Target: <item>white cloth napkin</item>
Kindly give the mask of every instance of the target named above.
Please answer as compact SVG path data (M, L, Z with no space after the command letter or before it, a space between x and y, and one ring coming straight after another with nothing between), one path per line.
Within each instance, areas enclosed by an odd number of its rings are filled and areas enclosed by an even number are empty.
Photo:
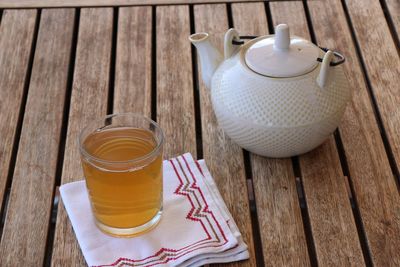
M101 232L96 226L92 215L85 182L81 181L62 185L60 189L61 196L87 264L92 266L200 266L205 264L237 261L249 258L249 253L240 233L219 192L216 185L203 160L195 161L189 153L163 162L163 203L164 207L161 221L154 229L140 236L131 238L118 238L109 236Z

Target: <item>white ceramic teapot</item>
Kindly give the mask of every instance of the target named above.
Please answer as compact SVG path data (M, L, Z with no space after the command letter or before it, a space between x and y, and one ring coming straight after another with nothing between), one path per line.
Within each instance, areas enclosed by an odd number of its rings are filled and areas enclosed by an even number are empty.
M344 58L338 53L322 49L308 41L296 36L290 36L288 25L281 24L276 27L275 35L260 36L246 43L242 42L236 30L230 28L225 35L224 52L224 60L220 54L211 44L207 33L197 33L190 36L190 41L195 45L200 56L202 77L206 86L211 89L212 104L219 124L234 141L244 148L254 153L270 157L288 157L304 153L319 145L336 129L345 110L346 105L350 98L349 86L340 63L344 63Z

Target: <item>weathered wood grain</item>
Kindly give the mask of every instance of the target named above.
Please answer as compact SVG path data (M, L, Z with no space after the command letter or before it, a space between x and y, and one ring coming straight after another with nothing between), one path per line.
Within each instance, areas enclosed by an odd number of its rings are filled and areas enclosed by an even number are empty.
M238 31L240 35L265 35L269 34L268 25L264 3L237 3L231 5L232 13L233 24L234 28Z
M274 27L279 24L284 23L289 25L290 29L290 35L294 35L299 36L308 40L310 40L310 36L303 6L302 2L281 1L283 2L270 2L270 8L272 17L272 21L274 25Z
M310 265L306 241L296 187L296 183L290 159L269 159L254 155L251 155L251 162L254 188L257 206L257 214L260 227L261 239L263 248L264 262L265 266L308 266ZM263 3L241 3L232 5L233 21L234 27L238 29L242 35L264 35L268 33L268 26Z
M331 135L327 141L318 148L306 154L299 157L303 184L308 210L313 238L316 251L318 264L322 266L357 266L364 265L363 257L346 187L346 181L342 171L333 135ZM271 4L271 10L274 24L287 23L291 29L293 34L301 36L309 40L310 38L302 2L277 2Z
M191 152L194 157L196 157L196 142L193 91L191 49L188 39L190 33L189 6L177 5L179 6L157 6L156 11L157 54L157 121L165 132L164 158L174 157L186 152Z
M28 96L17 158L6 220L0 247L1 266L38 266L43 264L53 192L62 121L72 37L74 17L74 9L53 9L42 11L41 19Z
M196 4L207 3L239 2L245 2L260 1L258 0L83 0L85 1L79 0L17 0L19 1L11 0L2 0L0 3L0 8L20 8L37 7L35 8L44 7L76 7L80 6L84 7L95 6L99 7L102 6L115 6L156 5Z
M365 265L358 235L346 187L345 178L340 167L340 163L335 145L334 138L330 137L325 143L316 149L300 157L300 162L302 173L304 190L317 257L319 266L361 266Z
M67 136L62 175L62 184L83 179L83 174L81 169L79 149L77 143L79 132L90 122L101 117L106 115L107 109L107 102L109 86L109 78L113 23L113 10L110 8L95 8L91 9L81 9L78 38L71 99L68 123ZM60 201L58 208L58 212L52 259L52 266L84 266L85 262L83 258L78 244L64 207Z
M152 83L151 79L152 69L151 61L152 53L152 7L126 7L119 9L118 37L117 44L117 51L115 80L114 97L114 113L133 112L142 114L151 118L151 89Z
M298 201L295 178L293 174L291 162L289 159L269 159L255 155L251 155L251 162L255 195L256 196L257 210L263 249L264 261L265 266L310 266L310 263L302 220L300 208Z
M398 0L386 0L386 4L395 28L397 34L397 38L400 38L400 1Z
M45 50L35 56L32 78L11 196L10 208L1 244L0 265L11 266L21 265L30 266L42 265L44 253L58 147L67 71L61 71L62 66L68 66L71 37L63 36L70 33L72 15L67 12L71 19L59 29L49 23L40 32L38 45ZM347 110L340 129L355 198L359 208L373 263L377 266L399 266L400 262L396 248L400 246L400 212L399 197L371 104L340 1L308 1L311 17L318 43L343 52L347 58L344 67L353 90L353 99ZM251 155L251 162L266 265L309 265L304 235L290 160L272 160ZM189 33L188 8L179 6L179 10L186 9L177 15L167 7L163 21L175 20L173 24L156 26L166 36L161 40L157 31L157 42L170 49L157 52L157 62L169 62L166 66L157 68L157 78L165 83L161 85L163 101L157 94L158 112L164 104L163 127L168 129L170 140L180 144L168 146L169 156L184 152L189 146L195 151L194 123L192 91L190 48L185 47ZM398 55L378 2L347 2L369 78L399 168L399 163L398 140L399 117L398 110ZM0 128L2 140L0 148L0 198L4 192L3 175L7 174L9 163L2 160L3 155L10 155L26 73L36 14L34 10L4 10L0 30ZM151 50L148 46L150 22L147 6L144 17L136 18L136 10L120 11L115 86L114 110L120 112L133 111L149 115ZM82 87L71 102L70 119L72 137L67 142L67 149L76 145L76 133L80 128L78 121L85 116L103 116L107 110L108 68L91 64L102 75L88 79L92 100L85 96ZM313 201L325 200L328 189L336 187L343 191L334 144L327 144L301 160L303 174L313 178L310 183L315 185L323 182L317 179L321 173L334 177L316 191L305 184L305 191L312 191ZM59 209L52 266L84 266L84 262L62 204ZM234 23L242 34L265 34L268 30L262 3L232 4ZM203 109L210 104L201 90L202 129L204 154L207 159L217 148L227 155L237 151L221 133L217 138L225 138L215 148L211 147L219 130L206 128L213 127L213 114ZM63 182L82 178L77 151L65 152ZM270 3L275 23L293 9L288 3ZM207 6L195 7L195 13L201 11L211 15L210 22L204 22L204 27L215 33L221 25L211 24L213 14L221 14L219 4L215 10L210 10ZM233 166L237 177L242 177L241 155L234 155L235 161L219 159L222 165ZM343 266L356 262L356 258L341 256L334 249L331 256L317 255L324 262L335 255ZM84 66L89 66L89 62L105 61L105 51L96 49L102 59L81 59L81 81L86 81ZM42 20L57 22L66 20L65 16L50 16L45 14L54 10L44 10ZM398 1L386 0L398 34L395 14ZM331 223L329 212L325 210L310 214ZM305 29L304 20L297 20L291 32L301 36L297 28ZM4 88L15 88L12 97L3 98ZM51 45L56 43L66 51L59 56ZM237 209L242 221L248 221L246 210ZM313 227L313 232L319 240L324 233ZM180 124L185 116L192 118L183 128ZM11 12L24 12L24 17L10 16ZM5 24L12 17L13 28L4 28ZM326 169L319 169L324 161L333 166ZM332 205L321 201L315 204L326 208ZM177 64L181 73L171 75ZM174 115L169 114L168 105L173 106ZM342 201L332 200L340 209ZM3 132L11 133L7 138L3 140ZM279 5L281 9L277 14L274 5ZM225 180L217 184L221 187L225 187ZM13 118L3 117L8 111ZM99 24L97 16L91 23ZM177 88L185 92L174 94ZM57 38L62 38L64 44L58 43ZM135 69L138 73L129 72L129 68ZM343 221L342 229L349 225ZM91 46L84 52L90 54ZM176 47L175 40L182 40ZM3 80L4 73L10 80ZM45 110L54 112L45 115ZM172 131L181 131L176 136ZM45 132L45 137L36 137ZM102 42L94 47L106 45ZM97 28L91 24L88 29ZM304 164L311 167L304 170ZM40 174L42 169L48 174ZM236 8L242 5L247 9ZM310 197L306 195L309 206ZM175 81L178 75L178 87Z
M250 260L244 261L239 264L232 264L230 265L249 266L254 266L256 265L248 196L246 183L246 179L242 149L230 140L218 125L213 109L210 96L210 91L201 80L199 83L203 149L204 158L215 180L227 206L240 230L245 242L248 246L251 255ZM222 53L224 34L228 27L228 22L226 5L222 4L214 5L198 5L194 6L195 28L196 32L208 32L210 35L210 40ZM201 77L200 62L198 57L198 77Z
M343 67L352 89L352 100L348 107L340 127L340 131L357 204L361 214L362 220L373 262L377 266L394 266L399 265L399 254L395 251L400 245L400 217L400 202L397 190L374 115L367 89L348 26L345 19L345 15L340 1L332 1L328 4L311 0L308 4L317 40L320 45L330 47L342 52L346 57L346 62ZM364 24L371 19L365 18ZM385 86L382 90L387 90ZM394 116L388 114L384 116Z
M371 86L378 105L379 110L382 117L383 124L396 161L397 167L400 168L400 137L399 133L400 125L400 110L399 106L400 100L399 88L400 80L400 59L398 54L383 13L379 1L375 0L357 1L359 0L351 0L346 1L349 13L360 48L361 55L364 61L367 73L370 79Z
M7 180L14 141L16 137L16 132L18 120L25 84L27 84L28 63L32 52L31 50L35 28L35 23L37 15L37 11L33 10L4 10L2 17L2 23L0 29L0 124L0 133L1 137L0 148L0 202L5 198L4 195L6 188Z

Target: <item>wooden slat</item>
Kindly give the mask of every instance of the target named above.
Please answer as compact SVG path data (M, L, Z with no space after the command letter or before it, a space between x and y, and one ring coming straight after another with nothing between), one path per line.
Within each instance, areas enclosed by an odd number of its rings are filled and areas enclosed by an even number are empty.
M299 36L308 40L310 40L310 36L306 19L302 2L294 2L285 1L281 2L271 2L270 5L272 19L274 27L279 24L282 23L288 24L290 28L290 34L293 35Z
M306 242L298 199L295 180L290 159L269 159L254 155L251 155L251 160L254 188L257 206L257 211L260 228L264 259L265 266L308 266L310 265ZM264 35L268 33L268 26L263 3L253 3L251 4L232 4L234 26L239 30L241 35Z
M298 201L295 178L293 174L291 162L289 159L269 159L255 155L251 155L254 189L256 198L258 219L259 221L265 266L310 266L310 262L300 209Z
M74 72L73 84L68 124L67 136L61 184L83 179L83 175L80 163L80 156L77 141L80 130L88 123L105 115L107 111L107 101L109 85L109 75L111 51L113 22L113 10L110 8L98 8L94 9L81 9L78 39ZM84 266L85 262L83 258L72 228L66 213L64 206L60 203L58 207L58 213L54 243L52 261L52 266Z
M25 85L27 81L28 64L31 51L37 13L35 10L5 10L2 16L2 23L0 29L0 124L0 133L1 137L0 148L0 202L4 199L10 163L12 155L13 143L16 136L17 123Z
M164 158L174 157L186 152L191 152L196 158L196 142L193 91L191 49L188 39L190 33L189 10L189 6L161 6L156 8L157 56L157 120L164 131L165 135L164 152Z
M400 38L400 1L398 0L386 0L386 4L387 6L392 20L397 34L397 38Z
M331 47L343 52L346 57L346 62L343 66L352 89L353 97L340 127L340 131L356 199L360 212L373 262L377 266L395 266L400 264L399 255L396 250L400 245L400 202L397 190L381 138L362 73L345 17L341 2L338 0L327 3L312 1L308 3L316 36L320 45ZM372 19L364 19L365 24ZM379 45L384 47L384 42ZM373 79L379 79L375 75ZM381 90L387 90L386 86ZM397 54L393 52L392 56ZM389 114L385 116L394 116Z
M40 26L26 108L12 186L9 205L3 235L0 246L2 266L38 266L43 264L53 192L59 145L65 95L73 29L74 13L73 9L42 10Z
M323 145L299 158L302 171L304 192L306 198L313 238L315 245L318 263L321 266L361 266L365 265L359 239L346 187L345 178L340 167L340 163L335 145L334 138L330 137Z
M399 107L400 99L399 89L400 79L400 59L398 54L383 13L379 1L375 0L360 1L356 0L346 1L351 19L360 48L372 89L377 102L382 119L396 162L398 168L400 168L400 137L399 133L400 125L400 111Z
M215 180L227 206L240 230L245 242L248 246L251 255L250 260L241 262L240 266L256 266L255 257L248 196L242 149L231 141L218 126L211 102L210 91L205 87L204 83L200 81L199 85L200 95L203 149L204 158ZM209 32L211 41L222 53L224 33L228 28L228 22L226 5L222 4L216 5L198 5L194 7L195 25L196 32ZM199 70L198 77L202 77L200 67L198 58L198 66Z
M139 113L151 118L151 89L152 83L151 79L152 35L152 11L151 7L127 7L119 9L119 16L116 65L114 97L114 113L131 112Z
M260 1L258 0L82 0L17 0L19 1L11 0L2 0L0 3L0 8L28 8L37 7L35 8L44 7L75 7L79 6L84 7L94 6L98 7L101 6L118 6L141 5L169 5L190 4L211 3L234 2L247 2Z
M359 266L364 264L362 252L357 233L357 229L354 220L343 174L335 144L333 135L320 147L304 155L299 157L303 183L314 242L317 256L318 264L322 266ZM271 8L274 24L287 23L291 29L291 34L302 36L307 39L310 39L304 10L302 2L277 2L271 4Z

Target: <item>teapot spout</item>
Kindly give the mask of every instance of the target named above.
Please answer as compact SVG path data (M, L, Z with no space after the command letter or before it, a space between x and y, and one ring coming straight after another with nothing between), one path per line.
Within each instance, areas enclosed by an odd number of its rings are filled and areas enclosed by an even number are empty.
M222 56L220 52L210 43L209 39L209 35L206 33L196 33L189 36L189 39L191 42L197 49L200 59L202 78L204 83L209 90L211 86L211 80L214 73L217 68L222 61Z

